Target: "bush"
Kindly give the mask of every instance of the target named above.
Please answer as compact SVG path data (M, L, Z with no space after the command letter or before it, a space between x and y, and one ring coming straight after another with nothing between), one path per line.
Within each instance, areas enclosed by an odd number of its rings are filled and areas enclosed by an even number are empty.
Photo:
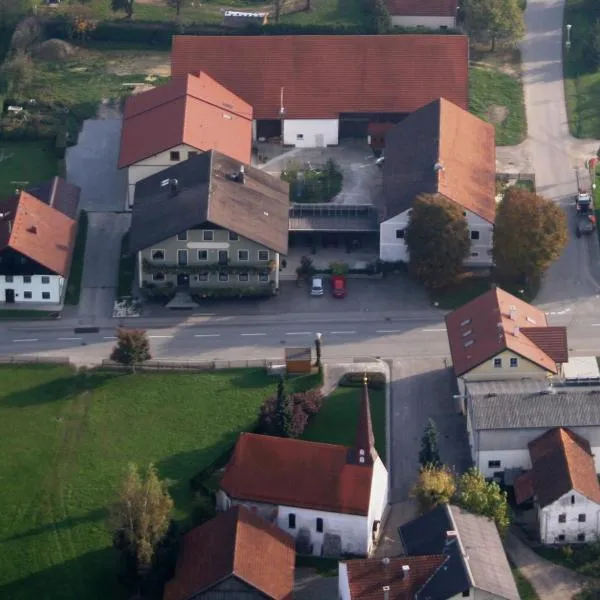
M310 418L316 415L320 410L322 406L324 398L321 388L317 388L307 391L294 393L290 396L295 405L299 406L306 414Z

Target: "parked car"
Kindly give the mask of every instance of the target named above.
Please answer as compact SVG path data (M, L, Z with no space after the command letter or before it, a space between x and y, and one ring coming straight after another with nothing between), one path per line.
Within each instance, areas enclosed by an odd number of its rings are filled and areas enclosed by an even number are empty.
M312 280L311 290L310 292L311 296L321 296L324 294L323 279L320 277L313 277Z
M332 293L335 298L344 298L346 294L346 278L342 275L334 275L331 280L332 282Z

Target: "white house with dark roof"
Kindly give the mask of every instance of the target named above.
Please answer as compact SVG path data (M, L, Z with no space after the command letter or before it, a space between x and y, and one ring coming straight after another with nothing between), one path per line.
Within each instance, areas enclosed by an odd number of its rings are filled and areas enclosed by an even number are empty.
M248 433L240 434L231 459L225 470L217 497L217 509L226 510L233 505L243 504L295 537L298 552L317 556L368 555L377 537L388 498L388 473L375 448L366 380L362 392L355 443L351 447Z

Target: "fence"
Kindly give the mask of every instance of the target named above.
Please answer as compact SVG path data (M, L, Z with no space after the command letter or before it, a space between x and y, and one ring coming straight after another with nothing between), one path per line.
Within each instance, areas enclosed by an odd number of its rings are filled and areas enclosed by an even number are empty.
M183 370L206 371L246 368L260 368L271 369L276 361L261 359L253 359L251 360L234 360L230 361L222 360L197 362L195 361L180 361L150 360L136 366L136 370L142 371L147 370ZM118 370L129 370L131 368L114 362L110 360L103 360L101 364L101 368L108 368ZM279 363L284 364L283 358Z
M532 181L535 189L535 173L497 173L496 176L497 180L503 181L507 183L511 183L523 181Z
M58 357L34 355L25 355L21 356L0 356L0 364L30 364L34 363L37 364L60 365L70 365L71 363L69 357Z

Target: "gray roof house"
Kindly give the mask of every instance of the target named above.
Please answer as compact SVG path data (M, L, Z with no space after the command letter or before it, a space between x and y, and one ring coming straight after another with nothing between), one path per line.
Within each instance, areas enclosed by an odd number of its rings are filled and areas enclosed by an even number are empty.
M513 476L523 469L530 469L532 465L528 446L534 440L549 430L558 427L567 427L579 436L588 440L594 454L599 457L595 462L598 471L600 456L600 385L570 385L566 383L557 383L551 386L543 380L521 380L500 382L467 382L465 388L467 420L467 427L473 462L487 476L502 479L509 485Z
M399 535L405 551L409 555L445 555L449 558L442 568L437 570L419 592L418 598L423 600L429 598L441 600L463 596L485 597L491 600L519 600L520 598L496 525L486 517L475 515L453 505L443 505L399 527Z
M138 255L138 284L147 297L164 298L174 295L176 290L199 297L251 295L268 295L278 288L280 256L288 253L289 184L254 167L242 164L216 151L199 154L136 183L135 200L129 237L129 251Z

